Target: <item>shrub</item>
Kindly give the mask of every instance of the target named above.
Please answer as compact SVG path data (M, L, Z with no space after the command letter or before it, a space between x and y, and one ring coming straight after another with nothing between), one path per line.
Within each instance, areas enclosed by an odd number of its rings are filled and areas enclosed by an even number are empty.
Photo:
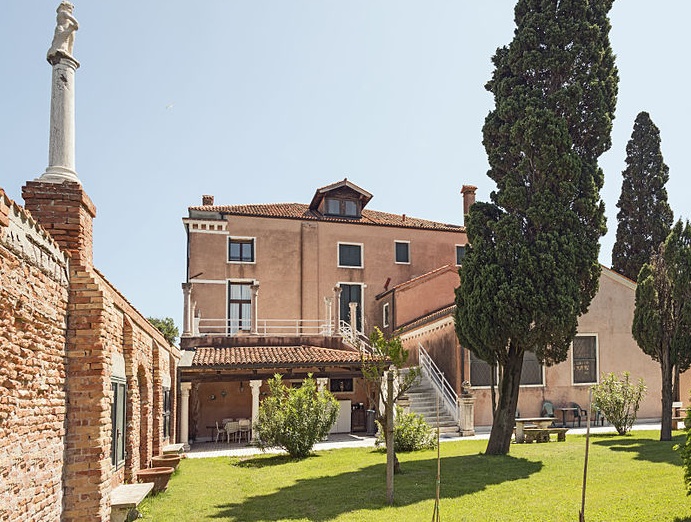
M622 377L618 378L613 372L602 376L600 384L593 386L593 403L612 424L620 435L626 434L635 422L640 403L646 392L646 386L641 378L636 384L630 382L630 376L629 372L623 372Z
M316 384L311 374L304 380L300 388L289 388L283 385L281 376L277 374L269 381L270 395L264 399L259 408L257 423L255 427L258 437L258 444L261 449L272 447L280 447L286 450L292 458L304 458L308 456L316 442L326 437L330 429L336 421L339 409L339 403L329 391L317 392Z
M394 448L395 452L406 452L415 451L423 449L431 449L436 447L436 443L434 431L425 421L421 415L413 413L405 413L400 406L396 406L396 412L394 424ZM384 430L377 420L378 434L376 442L376 446L385 445Z
M691 494L691 417L687 411L684 421L686 436L686 438L682 444L675 445L674 449L680 452L681 457L684 469L684 480L687 496Z

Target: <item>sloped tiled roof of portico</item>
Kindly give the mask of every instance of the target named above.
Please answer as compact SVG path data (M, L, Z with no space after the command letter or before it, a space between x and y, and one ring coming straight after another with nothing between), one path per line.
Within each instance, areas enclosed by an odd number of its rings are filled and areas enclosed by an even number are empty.
M308 204L292 203L279 203L275 204L223 205L205 205L189 207L190 217L199 218L203 216L193 214L206 212L229 215L250 216L273 218L312 220L368 225L386 226L458 232L462 232L466 229L460 225L442 223L411 217L404 214L400 215L364 209L360 218L344 217L323 214L310 208Z
M191 364L191 368L214 367L252 368L258 367L265 368L298 367L304 366L345 364L350 365L361 363L361 354L356 351L339 350L305 345L299 346L241 346L219 347L200 347L195 350Z

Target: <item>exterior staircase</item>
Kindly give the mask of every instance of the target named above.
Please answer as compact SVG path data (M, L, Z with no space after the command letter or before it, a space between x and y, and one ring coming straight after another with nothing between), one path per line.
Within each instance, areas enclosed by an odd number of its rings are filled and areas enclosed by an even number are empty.
M437 422L437 396L436 392L432 386L423 375L415 386L409 389L406 394L409 401L409 410L414 413L422 415L425 421L436 430ZM450 414L445 410L442 400L439 403L439 423L440 437L459 436L459 428L458 424Z

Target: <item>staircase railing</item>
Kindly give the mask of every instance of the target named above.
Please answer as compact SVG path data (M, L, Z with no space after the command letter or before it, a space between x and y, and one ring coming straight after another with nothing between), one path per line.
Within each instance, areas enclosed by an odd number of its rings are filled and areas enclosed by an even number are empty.
M342 320L340 322L340 333L345 341L365 352L370 353L375 352L369 343L369 339L363 334L357 331L353 332L350 323Z
M419 352L419 361L421 372L429 381L448 412L451 414L455 422L459 422L459 399L457 394L442 372L434 362L422 345L418 342Z

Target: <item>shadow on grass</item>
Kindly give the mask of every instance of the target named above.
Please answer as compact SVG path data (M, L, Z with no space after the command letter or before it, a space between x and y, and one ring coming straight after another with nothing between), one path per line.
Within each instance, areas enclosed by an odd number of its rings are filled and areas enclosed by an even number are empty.
M667 463L681 466L681 459L677 451L673 450L673 445L683 443L685 435L678 435L673 437L671 441L662 441L650 439L628 437L628 435L623 436L616 434L603 434L597 436L597 440L593 441L594 445L602 446L608 448L613 451L624 452L633 452L638 454L634 457L637 460L643 460L655 463Z
M302 519L313 521L327 521L349 511L381 509L385 507L385 464L381 463L338 475L298 480L295 484L265 495L248 497L243 502L218 505L218 512L211 518L239 520L248 522ZM489 486L527 478L542 469L542 463L509 456L493 456L472 455L442 458L442 498L455 498L481 491ZM434 499L437 462L433 459L402 462L403 472L395 476L395 505L403 506ZM271 477L267 475L265 480L271 481Z
M298 462L305 459L294 459L288 455L284 454L278 454L273 456L259 458L255 457L245 458L241 457L234 461L232 465L238 467L243 468L258 469ZM319 458L319 454L311 454L307 459Z

